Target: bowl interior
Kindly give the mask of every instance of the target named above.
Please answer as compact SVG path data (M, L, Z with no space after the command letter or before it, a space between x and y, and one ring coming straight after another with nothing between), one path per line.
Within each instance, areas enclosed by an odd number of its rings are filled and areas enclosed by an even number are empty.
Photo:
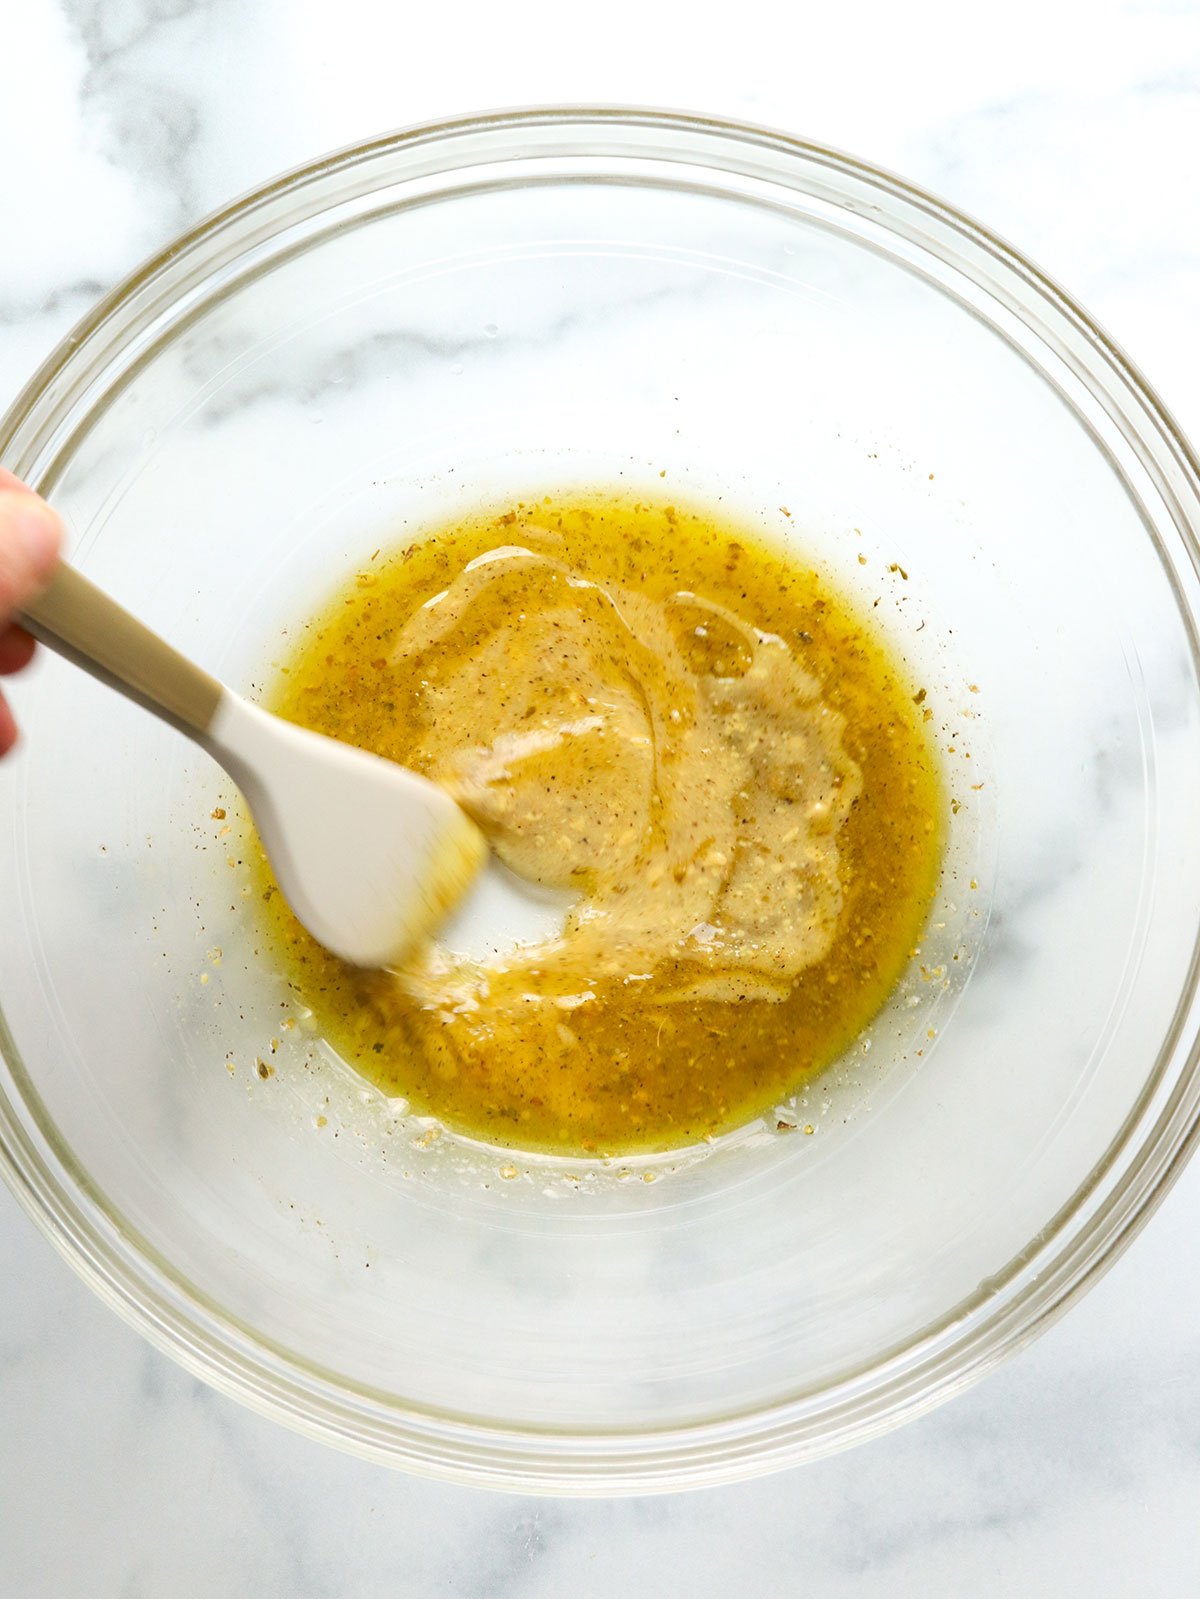
M291 1383L309 1423L393 1457L422 1456L413 1429L442 1422L479 1453L500 1436L564 1471L601 1472L611 1441L725 1424L764 1441L770 1416L789 1404L816 1448L844 1406L936 1346L964 1340L989 1303L1018 1287L1183 1072L1179 1006L1189 992L1200 891L1200 711L1194 642L1195 581L1169 502L1110 411L1028 311L820 182L610 148L609 144L478 159L362 162L195 247L188 281L138 290L25 465L50 484L83 570L199 662L253 695L299 619L376 546L402 543L459 509L563 486L608 484L721 505L828 571L873 611L930 695L958 814L930 936L889 1008L849 1058L804 1093L794 1133L761 1126L712 1150L608 1164L514 1157L441 1134L365 1088L309 1030L256 934L237 839L210 813L233 802L223 775L180 737L56 660L44 659L19 697L28 748L0 771L3 1028L10 1098L23 1134L106 1249L242 1366L242 1389Z

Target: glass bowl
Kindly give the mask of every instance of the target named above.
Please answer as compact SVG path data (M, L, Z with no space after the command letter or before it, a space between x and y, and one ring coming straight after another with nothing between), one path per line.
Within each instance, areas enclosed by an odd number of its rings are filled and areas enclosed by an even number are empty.
M232 204L166 250L102 303L52 356L0 426L0 453L63 512L80 567L209 669L253 694L301 617L368 555L464 508L571 485L604 484L720 505L823 567L873 611L928 693L957 814L929 934L889 1007L843 1061L764 1122L708 1147L623 1163L522 1157L456 1138L365 1088L314 1033L256 934L229 784L182 738L54 658L17 686L26 748L0 769L0 1140L12 1188L76 1269L153 1341L216 1386L302 1431L381 1461L481 1484L555 1492L631 1492L729 1480L821 1454L887 1428L959 1390L1032 1336L1102 1271L1163 1194L1196 1139L1200 769L1196 460L1151 390L1085 314L1014 251L937 200L859 161L775 132L658 112L564 109L487 116L419 128L320 160Z

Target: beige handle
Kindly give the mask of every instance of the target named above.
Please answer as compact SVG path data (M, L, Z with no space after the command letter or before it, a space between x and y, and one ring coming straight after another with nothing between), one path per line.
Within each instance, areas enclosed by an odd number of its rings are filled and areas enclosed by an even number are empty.
M31 633L70 660L185 731L202 734L209 728L224 690L221 684L194 665L69 565L60 564L44 592L23 611L20 621Z

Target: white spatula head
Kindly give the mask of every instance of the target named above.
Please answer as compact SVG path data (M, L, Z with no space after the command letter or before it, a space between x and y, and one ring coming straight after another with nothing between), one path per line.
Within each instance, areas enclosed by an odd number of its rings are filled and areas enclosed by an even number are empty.
M361 966L385 966L398 960L417 938L434 928L471 883L487 853L482 835L451 798L433 784L394 763L290 724L225 690L203 741L230 773L245 797L281 889L299 920L332 952Z
M51 647L196 740L223 764L245 795L283 893L302 923L334 953L363 966L383 966L399 959L415 939L435 926L470 884L487 852L481 834L452 800L434 785L393 763L288 724L234 695L71 567L61 562L42 593L26 606L20 620Z

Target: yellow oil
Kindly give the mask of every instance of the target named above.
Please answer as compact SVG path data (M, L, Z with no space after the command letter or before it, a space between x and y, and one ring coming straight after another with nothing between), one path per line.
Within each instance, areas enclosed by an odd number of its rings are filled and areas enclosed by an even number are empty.
M841 910L827 955L799 973L780 1002L666 999L681 975L668 960L649 982L598 984L594 1001L569 1015L568 1046L547 1048L544 1034L510 1027L447 1060L439 1009L417 1002L392 975L351 968L325 951L296 923L258 854L258 900L280 967L333 1046L367 1078L456 1130L514 1148L611 1153L669 1149L742 1125L775 1107L844 1051L884 1005L921 935L939 873L946 807L938 761L915 691L873 624L801 559L771 547L721 515L667 503L598 493L542 498L428 531L402 549L380 551L318 617L290 633L295 644L266 695L268 707L292 721L421 769L418 671L392 651L404 624L425 601L448 588L469 561L498 548L516 545L552 556L589 581L665 600L682 589L724 607L754 627L782 638L820 685L822 700L845 720L843 747L862 772L862 786L839 836Z

